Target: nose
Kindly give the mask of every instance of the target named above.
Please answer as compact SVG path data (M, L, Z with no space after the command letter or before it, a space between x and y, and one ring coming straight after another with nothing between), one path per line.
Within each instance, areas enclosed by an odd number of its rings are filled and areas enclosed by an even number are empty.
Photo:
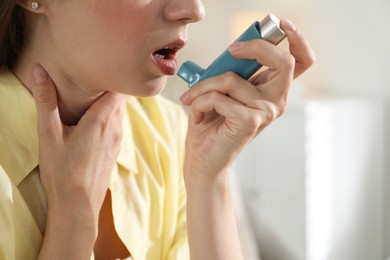
M202 20L205 16L205 11L204 6L201 0L171 0L166 7L165 12L165 16L168 20L175 21L180 21L184 23L194 23Z

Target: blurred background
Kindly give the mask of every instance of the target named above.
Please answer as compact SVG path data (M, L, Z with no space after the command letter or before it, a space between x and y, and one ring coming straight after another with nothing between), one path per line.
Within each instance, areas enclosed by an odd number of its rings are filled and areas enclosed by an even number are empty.
M286 114L264 131L262 135L249 146L235 164L233 183L242 245L246 259L279 260L289 259L326 260L390 260L390 155L389 122L388 118L390 97L390 0L384 0L239 0L204 0L206 18L200 23L190 26L189 43L179 57L182 62L189 59L204 67L208 66L235 38L255 20L260 20L269 13L291 20L303 31L314 49L317 59L316 64L304 75L295 81L291 92L289 109ZM177 103L178 98L187 88L185 82L173 76L169 81L164 94ZM288 48L285 41L279 47Z

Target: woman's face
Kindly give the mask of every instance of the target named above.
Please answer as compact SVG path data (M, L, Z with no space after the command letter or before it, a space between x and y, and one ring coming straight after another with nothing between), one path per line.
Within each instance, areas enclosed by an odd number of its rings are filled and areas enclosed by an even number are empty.
M183 47L187 39L187 24L201 20L204 16L204 10L201 0L117 0L113 1L105 0L53 0L48 2L47 14L48 36L50 40L51 51L49 61L57 66L63 75L75 84L85 87L87 91L110 91L123 93L136 96L148 96L157 94L163 89L167 75L173 75L177 70L176 52Z

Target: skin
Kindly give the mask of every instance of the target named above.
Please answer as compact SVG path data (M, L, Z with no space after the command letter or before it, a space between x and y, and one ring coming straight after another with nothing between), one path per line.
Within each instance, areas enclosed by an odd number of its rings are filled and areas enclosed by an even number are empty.
M124 108L124 94L138 96L150 96L160 93L165 84L166 76L151 62L151 53L176 39L186 39L187 24L201 20L205 14L200 0L118 0L115 5L99 0L42 0L39 10L32 10L28 2L18 2L29 11L29 43L13 71L33 94L37 105L41 179L48 198L48 219L40 259L88 259L94 250L97 259L124 257L130 254L121 244L112 228L111 203L107 190L110 173L119 153L121 136L121 120ZM228 184L230 166L241 150L265 128L285 111L288 101L288 93L292 80L300 75L314 63L314 54L302 33L289 21L283 20L280 27L287 32L291 52L285 52L260 39L230 46L230 53L239 58L255 59L270 68L247 81L230 72L201 82L181 96L182 104L190 107L189 126L186 142L186 158L184 170L187 193L188 233L191 259L242 259ZM113 245L101 245L98 239L103 236L110 237ZM113 250L104 253L103 246Z
M16 70L17 75L25 82L27 87L31 86L30 76L27 72L37 63L41 64L47 71L55 83L59 94L59 101L60 111L63 121L68 124L75 124L80 118L84 111L106 91L121 93L136 96L151 96L160 93L165 85L166 76L153 64L151 54L155 51L178 39L187 41L187 25L202 19L204 15L204 9L199 0L172 1L140 0L120 0L112 4L99 0L88 0L84 1L70 0L43 0L39 9L30 14L29 25L30 40L26 50L21 56L20 63ZM28 1L24 6L32 11Z

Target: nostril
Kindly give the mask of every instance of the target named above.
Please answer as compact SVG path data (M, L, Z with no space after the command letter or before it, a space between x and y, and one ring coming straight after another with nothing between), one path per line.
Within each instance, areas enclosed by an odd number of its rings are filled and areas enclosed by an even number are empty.
M192 5L191 3L192 8L190 8L190 13L191 11L190 18L191 22L198 22L204 19L205 15L205 9L202 0L188 0L192 2Z
M165 9L165 16L168 20L175 21L183 21L187 23L194 23L202 20L205 16L205 9L203 4L201 0L173 0Z

